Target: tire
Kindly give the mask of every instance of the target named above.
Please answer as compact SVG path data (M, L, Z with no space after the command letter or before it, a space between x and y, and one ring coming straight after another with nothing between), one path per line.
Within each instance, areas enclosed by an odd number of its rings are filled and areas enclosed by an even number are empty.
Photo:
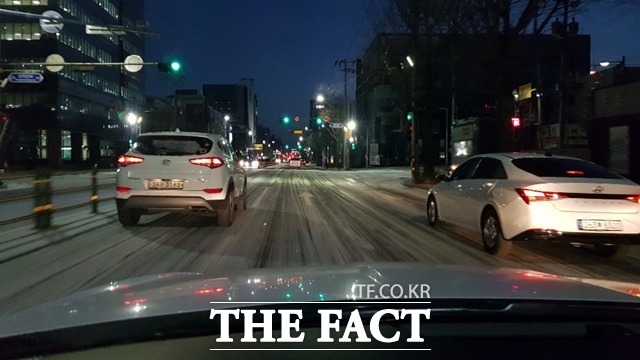
M246 211L246 210L248 207L246 183L246 179L245 181L245 184L243 192L239 200L236 204L236 206L238 211Z
M483 242L484 249L487 253L501 257L506 256L510 251L512 244L510 241L505 240L504 236L503 236L499 219L495 210L491 209L484 212L481 221L482 242Z
M118 219L120 223L124 226L133 226L137 225L140 219L142 211L138 209L124 209L119 206L117 210L118 214Z
M217 210L217 220L218 226L229 227L231 226L234 220L235 212L235 198L233 195L233 189L229 189L227 196L225 199L226 202L226 206L224 210Z
M594 247L597 254L602 257L607 258L620 258L624 256L627 252L629 246L619 245L611 245L596 244Z
M434 196L430 195L427 200L426 207L426 213L428 222L430 226L435 227L438 223L439 222L438 215L438 210L436 201Z

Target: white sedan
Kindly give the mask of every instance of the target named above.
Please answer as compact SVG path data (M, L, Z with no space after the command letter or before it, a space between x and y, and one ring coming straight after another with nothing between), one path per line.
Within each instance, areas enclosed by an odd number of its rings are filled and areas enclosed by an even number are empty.
M439 183L432 187L427 195L426 212L429 224L434 226L441 221L481 232L484 249L489 253L504 256L509 252L512 242L526 240L559 241L583 244L592 244L602 256L612 256L619 252L620 244L640 244L640 185L635 183L591 162L575 158L528 153L479 154L469 159L456 168L450 176L438 176Z

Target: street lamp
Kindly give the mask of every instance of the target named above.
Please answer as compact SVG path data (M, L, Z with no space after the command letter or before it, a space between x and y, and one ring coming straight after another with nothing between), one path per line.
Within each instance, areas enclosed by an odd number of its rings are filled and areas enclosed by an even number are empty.
M302 142L304 138L301 136L298 138L300 139L298 140Z
M230 116L228 115L224 115L224 122L225 138L229 140L230 143L231 141L231 135L229 131L229 126Z
M320 103L324 102L325 98L324 97L322 94L318 94L320 95L317 95L316 100L316 102Z

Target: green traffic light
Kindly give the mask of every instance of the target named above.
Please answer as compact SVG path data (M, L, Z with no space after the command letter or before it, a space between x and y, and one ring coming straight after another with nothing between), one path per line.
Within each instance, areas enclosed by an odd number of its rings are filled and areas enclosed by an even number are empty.
M289 149L289 145L285 145L285 149Z
M316 120L316 124L319 126L321 125L323 121L322 120L321 118L317 118Z
M180 70L181 68L181 64L177 61L172 61L170 65L172 71L176 72Z
M409 112L407 115L407 120L409 121L413 120L414 116L413 112Z
M288 124L290 122L290 118L287 116L286 115L283 119L283 123L286 124Z

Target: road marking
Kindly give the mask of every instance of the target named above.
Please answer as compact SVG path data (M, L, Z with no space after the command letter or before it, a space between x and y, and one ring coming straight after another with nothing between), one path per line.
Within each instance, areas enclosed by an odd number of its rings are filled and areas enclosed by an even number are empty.
M299 196L303 198L305 202L306 205L309 206L311 205L311 198L315 197L311 194L307 192L305 192L299 195Z
M346 180L352 183L355 183L356 181L355 179L348 177L347 176Z

